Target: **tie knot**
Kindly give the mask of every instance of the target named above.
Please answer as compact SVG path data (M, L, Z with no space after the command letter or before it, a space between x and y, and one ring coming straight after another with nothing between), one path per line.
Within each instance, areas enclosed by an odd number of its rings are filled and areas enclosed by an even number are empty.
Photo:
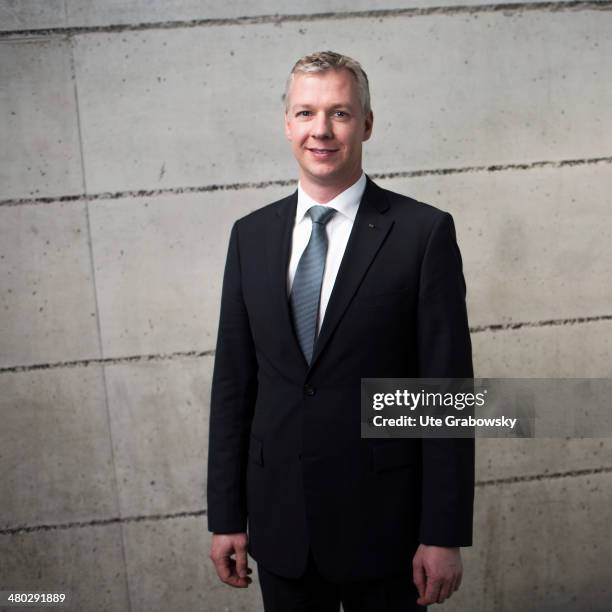
M319 223L325 225L332 217L337 211L333 208L327 207L320 205L315 205L308 209L307 213L311 218L313 223Z

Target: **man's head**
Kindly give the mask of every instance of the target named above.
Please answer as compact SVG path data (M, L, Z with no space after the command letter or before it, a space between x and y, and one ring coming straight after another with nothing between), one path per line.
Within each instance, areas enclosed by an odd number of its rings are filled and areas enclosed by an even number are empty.
M287 82L285 97L285 131L300 168L300 178L302 182L331 187L346 188L360 177L362 158L362 143L370 137L373 123L367 76L358 62L346 56L328 51L311 54L300 59L294 66Z

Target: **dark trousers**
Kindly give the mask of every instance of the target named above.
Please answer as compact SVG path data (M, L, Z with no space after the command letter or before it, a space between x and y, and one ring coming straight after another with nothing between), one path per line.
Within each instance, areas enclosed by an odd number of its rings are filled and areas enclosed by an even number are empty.
M310 553L306 570L301 578L291 579L278 576L257 565L265 612L339 612L341 602L344 612L417 612L426 611L426 607L417 606L416 601L418 592L412 581L412 568L406 568L406 573L402 576L348 584L337 584L328 582L319 573Z

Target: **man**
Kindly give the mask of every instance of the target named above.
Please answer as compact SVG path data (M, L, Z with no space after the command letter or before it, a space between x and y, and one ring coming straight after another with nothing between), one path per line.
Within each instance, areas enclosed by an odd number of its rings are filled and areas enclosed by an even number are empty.
M460 585L462 569L459 547L471 545L474 480L474 442L467 439L361 439L360 434L360 381L362 377L472 377L471 349L465 303L465 283L451 215L376 185L362 170L362 143L371 137L373 122L367 76L357 61L330 51L304 56L293 68L286 89L285 131L300 169L297 191L238 220L232 228L222 291L221 313L212 388L208 477L208 517L212 540L211 557L221 580L238 588L250 584L247 550L257 562L265 612L338 611L341 601L345 612L422 610L421 606L446 600Z

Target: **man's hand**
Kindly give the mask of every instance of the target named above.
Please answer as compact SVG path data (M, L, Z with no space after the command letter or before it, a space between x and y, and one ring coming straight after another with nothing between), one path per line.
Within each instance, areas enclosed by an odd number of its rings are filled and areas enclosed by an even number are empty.
M247 548L248 538L247 533L234 533L232 534L213 534L210 557L214 564L217 573L221 581L238 588L246 588L252 581L248 574L253 572L248 566ZM235 560L230 557L235 553Z
M454 592L459 588L461 582L463 570L460 549L456 548L433 546L420 544L413 559L413 580L419 592L418 605L425 605L444 602Z

